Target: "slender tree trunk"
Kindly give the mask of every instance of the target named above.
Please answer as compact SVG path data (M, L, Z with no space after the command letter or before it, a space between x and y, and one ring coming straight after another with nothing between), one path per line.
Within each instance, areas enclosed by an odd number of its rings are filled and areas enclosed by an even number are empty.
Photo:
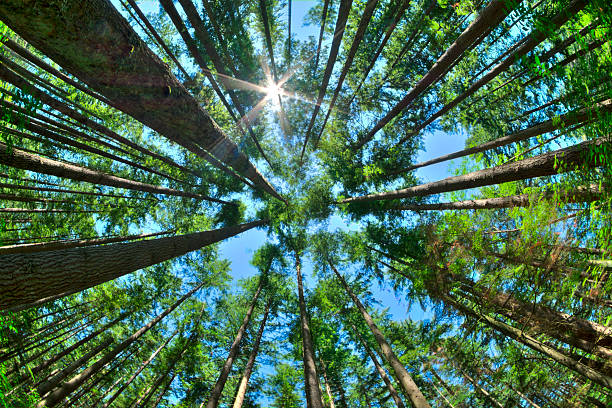
M173 75L162 61L155 56L109 1L92 0L85 3L74 0L57 0L49 1L39 7L31 7L18 0L5 0L0 5L0 14L4 16L4 22L24 39L47 55L68 71L109 100L112 106L126 113L175 142L189 149L190 145L183 142L190 140L207 150L220 160L226 162L271 195L280 198L278 194L255 168L233 142L225 135L208 114ZM53 27L63 27L59 31ZM106 27L101 32L100 26Z
M340 0L340 4L333 38L328 59L322 80L319 86L317 100L307 129L304 143L301 154L300 163L303 159L309 138L322 102L327 90L330 78L339 52L339 48L342 40L345 29L352 4L352 0Z
M490 30L500 24L506 16L518 3L509 3L502 0L493 0L488 4L476 18L444 53L429 70L405 96L376 124L370 132L353 147L354 152L358 150L371 140L377 132L398 115L407 107L430 86L440 80L446 73L453 62L460 57L467 48L484 39L482 34Z
M507 182L554 175L572 170L577 165L592 168L602 164L601 160L596 157L589 157L588 153L596 146L610 146L602 138L583 142L567 148L561 149L523 160L504 164L487 169L474 171L463 175L450 177L439 181L427 183L404 189L381 193L376 193L363 196L349 198L339 201L343 203L366 201L387 200L412 197L418 197L491 185Z
M466 379L473 385L477 392L484 396L494 407L500 408L504 408L504 405L497 401L488 391L478 384L478 382L462 370L460 370L464 378Z
M451 297L447 295L442 295L441 299L448 304L454 307L463 314L469 316L479 319L484 323L493 329L542 354L600 385L603 387L612 388L612 377L603 374L572 358L562 353L558 350L539 341L520 330L506 324L486 315L477 312Z
M404 205L392 207L392 209L399 210L422 211L451 210L464 210L487 209L527 207L541 199L548 199L555 198L564 203L589 202L596 201L602 197L602 192L598 185L592 185L588 187L582 187L575 190L557 193L551 192L545 192L539 195L527 194L523 194L501 197L460 201L443 203Z
M250 377L252 373L265 327L269 312L270 306L270 301L266 305L263 317L252 350L250 354L241 379L236 397L233 404L233 408L241 408L246 394Z
M319 381L319 377L316 368L313 342L306 307L301 271L301 266L300 255L295 251L295 264L298 289L298 296L300 315L300 322L303 353L303 361L306 399L308 408L323 408L323 404Z
M329 404L330 408L335 408L335 404L334 399L331 388L329 382L325 363L320 357L319 359L319 364L321 368L323 377L325 384L326 393L329 400Z
M11 273L0 277L0 310L24 304L43 298L73 291L83 290L154 264L162 262L225 239L266 223L266 221L255 221L248 223L214 230L130 243L120 243L97 247L75 248L23 255L19 254L4 255L0 256L0 269Z
M228 202L197 194L149 184L136 181L115 176L78 165L46 158L15 148L10 149L4 144L0 142L0 163L16 168L70 179L78 181L84 181L94 184L98 184L157 194L162 194L209 200L220 203L228 204Z
M63 384L41 400L37 406L38 408L55 406L83 384L86 381L102 369L104 365L115 359L118 354L125 350L153 327L190 297L197 291L204 286L205 282L202 282L180 298L171 306L115 347L97 361L68 381Z
M170 342L178 332L179 329L177 329L148 357L141 365L130 377L106 402L102 406L102 408L106 408L110 406L119 396L138 376L156 357Z
M356 295L352 291L342 276L331 262L328 260L330 266L340 281L342 285L353 301L359 310L368 326L372 332L381 350L383 355L395 373L404 392L408 396L415 408L431 408L431 407L414 381L403 365L392 350L381 331L377 327L372 318Z
M60 250L65 249L98 245L148 238L161 235L171 234L176 232L176 230L169 230L156 233L146 234L140 234L116 237L78 240L42 242L36 243L10 245L0 247L0 255L13 254L22 254L39 252Z
M379 375L385 384L391 396L395 403L398 408L404 408L405 406L398 393L384 369L380 364L378 360L375 355L361 336L355 326L351 324L353 331L356 335L375 367Z
M319 33L314 65L314 70L316 71L318 67L319 63L320 53L326 22L327 20L328 10L332 0L324 0L323 8L322 13Z
M260 277L259 284L250 305L234 340L230 348L229 354L222 368L218 379L210 393L206 406L206 408L215 408L218 406L224 386L230 373L234 361L237 356L240 349L240 344L248 325L264 283L266 277L264 273Z

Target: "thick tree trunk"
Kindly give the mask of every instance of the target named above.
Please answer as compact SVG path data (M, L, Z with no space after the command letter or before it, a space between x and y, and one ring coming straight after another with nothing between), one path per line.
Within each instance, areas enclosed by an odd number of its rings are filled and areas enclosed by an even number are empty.
M208 400L206 404L206 408L215 408L218 406L224 386L231 371L233 363L240 349L240 344L248 325L264 283L266 276L262 274L257 288L250 305L243 319L242 323L230 348L229 354L222 368L218 379L211 391Z
M604 114L612 111L612 100L608 99L599 103L593 108L576 110L560 116L560 121L551 119L515 133L490 141L474 147L468 148L449 154L425 161L391 173L392 175L404 173L419 168L450 160L481 152L531 138L532 137L568 127L573 125L591 121L597 118L597 114Z
M385 200L424 196L448 192L468 189L514 181L559 174L571 170L577 165L583 165L592 168L602 164L601 160L596 157L589 157L590 150L597 146L609 147L609 143L601 139L596 139L583 142L567 148L561 149L523 160L504 164L487 169L474 171L463 175L450 177L439 181L427 183L404 189L381 193L376 193L363 196L348 198L340 201L340 203Z
M381 350L383 355L393 370L404 392L409 398L415 408L431 408L431 407L414 381L403 365L399 360L384 337L383 333L378 328L362 303L352 291L342 276L331 262L332 261L328 261L330 266L340 281L342 285L353 301L356 305L375 338Z
M352 0L340 0L340 4L329 56L324 73L323 77L319 86L317 100L307 129L303 147L301 153L300 162L302 162L315 121L326 93L329 82L339 51L340 46L344 33L350 11L352 4Z
M78 240L41 242L37 243L19 244L0 247L0 255L13 254L22 254L39 252L60 250L65 249L98 245L120 242L129 241L174 233L177 230L169 230L156 233L132 235L115 237Z
M46 158L14 148L9 149L5 144L0 143L0 163L16 168L70 179L78 181L83 181L91 183L157 194L161 194L208 200L224 204L228 204L228 202L193 193L185 192L165 187L148 184L115 176L78 165L54 160Z
M102 406L102 408L108 408L113 402L138 376L156 357L170 342L178 332L179 329L177 329L152 353L130 377Z
M580 187L574 190L558 192L545 192L541 194L523 194L501 197L460 201L447 203L419 204L395 206L391 209L398 210L423 211L448 210L466 210L528 207L533 203L537 203L540 199L548 200L553 198L563 203L590 202L595 201L601 198L603 192L599 185L592 184L588 187Z
M503 21L506 16L518 3L509 3L503 0L493 0L488 4L476 18L451 45L429 70L405 96L374 126L372 130L353 147L354 152L358 150L371 140L377 132L398 115L407 107L430 86L442 78L446 73L453 62L462 56L463 52L469 47L475 44L477 40L482 41L485 37L481 35L490 30Z
M220 229L177 236L129 243L121 243L94 247L66 249L25 255L17 254L0 256L0 270L8 272L0 277L0 310L32 302L38 299L86 289L154 264L162 262L225 239L266 223L266 221L256 221L248 223Z
M542 354L600 385L612 389L612 378L593 369L556 349L541 342L530 336L522 331L497 320L491 317L477 312L451 297L447 295L442 295L441 300L452 306L464 315L470 316L480 320L493 329Z
M377 372L385 384L391 396L395 403L398 408L404 408L405 406L398 393L384 369L380 364L378 360L375 355L361 336L355 326L351 324L354 333L355 333L363 347L373 363Z
M37 1L26 4L18 0L7 0L0 3L0 13L3 17L3 22L31 44L43 52L64 68L109 100L112 106L126 113L175 142L189 149L190 145L186 140L197 144L222 161L226 162L271 195L281 198L236 146L221 130L207 113L172 74L164 63L151 51L108 0L92 0L85 3L74 0Z
M258 351L268 317L270 306L270 301L266 305L263 317L253 345L253 348L250 354L241 379L236 397L233 404L233 408L241 408L245 398L248 386L248 383L253 370Z
M323 408L322 396L320 391L319 378L316 368L313 342L306 307L301 270L301 265L300 256L296 251L295 256L295 264L298 289L298 296L300 315L300 322L303 353L303 364L305 385L304 385L308 408Z
M180 298L172 305L148 323L112 349L100 359L50 393L37 404L38 408L55 406L83 384L86 381L102 369L103 366L115 359L118 354L125 350L132 344L190 297L197 291L204 286L205 282L202 282Z
M363 13L358 26L350 48L345 60L342 70L338 79L337 84L327 110L327 113L324 120L315 142L314 150L316 150L318 143L322 136L324 129L334 107L338 96L342 88L343 83L348 73L359 46L362 40L376 8L379 0L368 0L364 7Z

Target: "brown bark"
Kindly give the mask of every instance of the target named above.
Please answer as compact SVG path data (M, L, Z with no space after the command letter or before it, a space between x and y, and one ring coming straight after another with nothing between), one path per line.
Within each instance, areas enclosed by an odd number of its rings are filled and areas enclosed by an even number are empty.
M329 56L324 73L323 77L319 86L317 99L309 124L307 128L303 147L301 153L300 162L302 162L311 132L324 97L326 93L330 78L339 52L339 48L342 40L350 11L352 4L352 0L340 0L340 4Z
M465 50L479 39L483 39L482 34L499 24L513 8L517 4L513 3L508 3L502 0L493 0L488 4L476 18L451 45L429 70L405 96L374 126L372 130L353 147L354 152L358 150L371 140L377 132L405 109L430 86L440 80L442 76L446 74L450 66L456 59L460 58Z
M553 175L573 170L574 166L587 166L591 168L600 165L601 161L595 157L589 157L588 153L593 147L610 145L604 139L596 139L583 142L567 148L561 149L523 160L504 164L487 169L474 171L463 175L450 177L439 181L427 183L404 189L344 199L340 203L397 199L402 198L417 197L473 188L513 181Z
M323 404L319 381L319 377L316 368L313 342L306 307L301 270L301 266L300 255L295 251L295 264L298 289L298 298L300 314L300 324L302 341L303 355L303 364L305 385L304 385L308 408L323 408Z
M347 55L335 89L327 110L327 113L317 137L315 141L314 150L316 150L326 125L336 101L342 88L343 83L348 73L358 49L378 3L378 0L368 0L364 7L363 13L358 26L354 37Z
M331 262L327 261L338 278L342 285L353 301L360 312L375 338L381 350L383 355L393 370L399 382L401 387L405 394L410 400L415 408L431 408L431 407L414 381L403 365L399 360L386 340L382 332L378 328L362 303L352 291L342 276Z
M102 406L102 408L106 408L110 406L115 399L135 380L138 376L156 357L169 343L172 339L178 332L178 328L152 353L130 377Z
M250 354L241 379L236 397L233 404L233 408L241 408L245 397L248 386L248 383L254 367L255 362L259 349L260 344L268 317L270 306L270 301L266 305L264 313L252 350Z
M240 344L248 325L264 283L265 275L262 274L257 288L253 297L250 305L243 319L242 323L232 344L227 358L222 368L218 379L211 391L205 408L217 408L223 389L231 371L233 363L240 349Z
M402 144L409 138L415 135L421 130L434 121L452 109L500 74L521 58L531 51L549 36L548 31L544 32L536 28L520 46L503 61L497 65L475 82L465 91L443 107L406 136L397 143ZM586 1L582 0L574 0L570 4L548 22L547 28L555 29L560 27L568 20L586 6Z
M332 0L324 0L320 26L318 41L315 58L314 66L315 71L317 69L319 64L320 53L326 22L327 20L328 10Z
M419 168L450 160L474 154L525 140L533 137L577 124L586 123L593 121L598 113L604 113L612 111L612 100L608 100L598 103L594 108L582 109L571 112L560 116L559 121L555 120L548 120L520 131L482 144L474 147L468 148L449 154L425 161L391 173L392 175L399 174Z
M187 140L197 144L244 175L265 191L276 197L281 198L231 140L225 135L208 114L169 71L168 67L154 55L109 1L93 0L86 3L74 0L58 0L38 2L36 7L18 0L7 0L0 3L0 13L9 27L64 68L110 101L112 106L126 113L175 142L188 148Z
M503 408L505 406L498 401L485 389L474 379L462 370L460 370L464 378L473 385L477 392L484 396L494 407Z
M121 198L128 199L135 199L149 201L160 201L156 198L144 198L133 196L115 194L103 193L96 191L73 190L73 189L60 188L36 186L32 186L9 183L0 183L0 188L1 188L36 191L41 192L52 192L94 196L99 197ZM36 180L15 177L16 179L34 183L47 184L47 183ZM0 178L5 175L0 174Z
M328 398L329 404L329 408L335 408L335 404L334 399L328 377L325 363L320 357L319 360L319 365L321 368L322 373L325 384L325 390Z
M555 193L553 192L544 192L540 194L523 194L501 197L460 201L447 203L418 204L410 205L404 205L392 207L392 209L399 210L424 211L443 210L466 210L528 207L533 203L537 203L540 199L547 200L554 198L563 203L590 202L598 200L602 197L602 189L597 185L593 184L588 187L580 187L574 190Z
M255 227L263 225L267 221L257 221L215 230L130 243L121 243L89 248L73 248L26 255L16 254L0 256L0 270L11 271L0 277L0 308L5 309L34 301L43 298L67 292L82 290L135 271L181 255L233 236Z
M4 144L0 142L0 163L7 165L12 167L74 180L140 191L147 192L154 194L161 194L179 196L213 201L226 204L227 202L222 200L216 199L193 193L181 191L165 187L153 185L115 176L74 164L59 161L46 158L15 148L10 149Z
M378 360L375 355L361 336L355 326L351 324L354 333L355 333L363 347L373 363L377 372L385 384L391 396L395 403L398 408L404 408L405 406L398 393L384 369L380 364Z
M172 305L122 342L117 345L97 361L50 393L39 402L37 406L38 408L55 406L83 384L86 381L102 369L103 366L115 359L117 355L125 350L132 344L174 310L203 286L205 282L199 284L180 298Z

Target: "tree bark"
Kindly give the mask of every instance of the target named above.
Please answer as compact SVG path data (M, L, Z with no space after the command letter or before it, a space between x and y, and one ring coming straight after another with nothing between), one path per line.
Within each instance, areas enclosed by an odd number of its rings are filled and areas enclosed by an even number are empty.
M250 354L241 379L236 397L233 404L233 408L241 408L245 398L249 380L253 370L255 362L259 349L260 344L268 317L270 306L270 301L266 305L264 313L252 350Z
M528 207L533 203L537 203L540 199L547 200L554 198L563 203L590 202L595 201L601 198L603 192L598 185L593 184L588 187L580 187L574 190L557 192L546 192L539 194L523 194L501 197L460 201L447 203L419 204L411 204L391 207L395 210L426 211L447 210L466 210Z
M460 57L468 47L474 45L477 40L482 41L484 38L483 33L495 27L502 22L508 13L510 13L517 4L515 3L509 3L503 0L493 0L488 4L476 18L451 45L429 70L405 96L374 126L372 130L353 147L353 151L357 151L372 139L376 133L406 108L430 86L442 78L446 73L453 62Z
M119 344L97 361L52 392L41 400L37 405L38 408L55 406L83 384L86 381L102 369L104 365L115 359L118 354L125 350L132 344L190 297L197 291L204 286L205 282L202 282L180 298L171 306L165 310L159 315Z
M319 63L320 53L326 22L327 20L328 10L332 0L324 0L323 8L322 13L319 34L318 39L318 43L316 51L314 66L315 71L317 70Z
M505 406L495 399L488 391L478 384L478 382L462 370L460 370L464 378L470 382L477 391L479 393L485 397L494 407L501 408Z
M588 153L596 146L609 146L609 143L601 139L596 139L583 142L567 148L561 149L534 157L515 162L508 163L487 169L474 171L463 175L450 177L439 181L427 183L404 189L349 198L340 201L340 203L346 203L366 201L387 200L412 197L417 197L468 189L514 181L553 175L573 170L574 166L584 165L593 168L602 164L601 160L596 157L589 157Z
M221 395L226 382L232 368L233 363L240 349L240 344L248 325L264 283L265 275L262 274L257 288L250 305L234 340L230 348L229 354L222 368L218 379L211 391L205 408L215 408L218 406Z
M295 251L295 264L298 289L298 296L300 315L300 324L302 341L303 355L303 364L305 385L304 385L308 408L323 408L323 402L319 382L319 377L316 368L313 342L306 307L301 271L301 266L300 255Z
M91 183L157 194L161 194L177 196L200 199L211 200L218 203L227 204L229 202L193 193L185 192L165 187L153 185L115 176L78 165L46 158L15 148L8 149L7 145L0 143L0 163L16 168L70 179L78 181L83 181Z
M325 384L325 388L326 392L329 402L329 408L335 408L335 404L334 399L331 388L329 382L325 363L320 357L319 359L319 364L321 368L323 377Z
M74 0L37 1L26 4L19 0L7 0L0 3L0 11L6 24L17 33L95 91L108 98L112 106L130 115L152 129L190 150L186 140L196 143L222 161L226 162L271 195L281 198L274 189L255 168L238 148L221 130L207 113L172 74L164 63L151 51L108 0L93 0L86 3Z
M352 291L342 276L331 262L328 260L330 266L338 278L344 288L356 305L375 338L381 350L383 355L393 370L404 392L409 398L415 408L431 408L424 396L406 369L397 357L384 337L383 333L378 328L362 303Z
M355 333L363 347L373 363L379 375L385 384L391 396L395 403L398 408L404 408L405 406L398 393L384 369L380 364L378 360L375 355L361 336L358 331L356 327L351 324L354 333Z
M154 264L173 258L233 236L266 223L266 221L255 221L249 223L213 230L171 237L127 243L121 243L95 247L65 249L25 255L15 254L0 256L0 270L10 272L0 276L0 310L32 302L42 298L86 289Z

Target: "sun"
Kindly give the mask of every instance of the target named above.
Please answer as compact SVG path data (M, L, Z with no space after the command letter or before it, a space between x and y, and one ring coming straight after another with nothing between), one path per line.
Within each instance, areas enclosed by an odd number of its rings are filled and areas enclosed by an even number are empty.
M283 90L281 85L272 81L271 81L265 89L266 95L266 99L270 101L274 107L278 107L280 104L281 97L283 94Z

